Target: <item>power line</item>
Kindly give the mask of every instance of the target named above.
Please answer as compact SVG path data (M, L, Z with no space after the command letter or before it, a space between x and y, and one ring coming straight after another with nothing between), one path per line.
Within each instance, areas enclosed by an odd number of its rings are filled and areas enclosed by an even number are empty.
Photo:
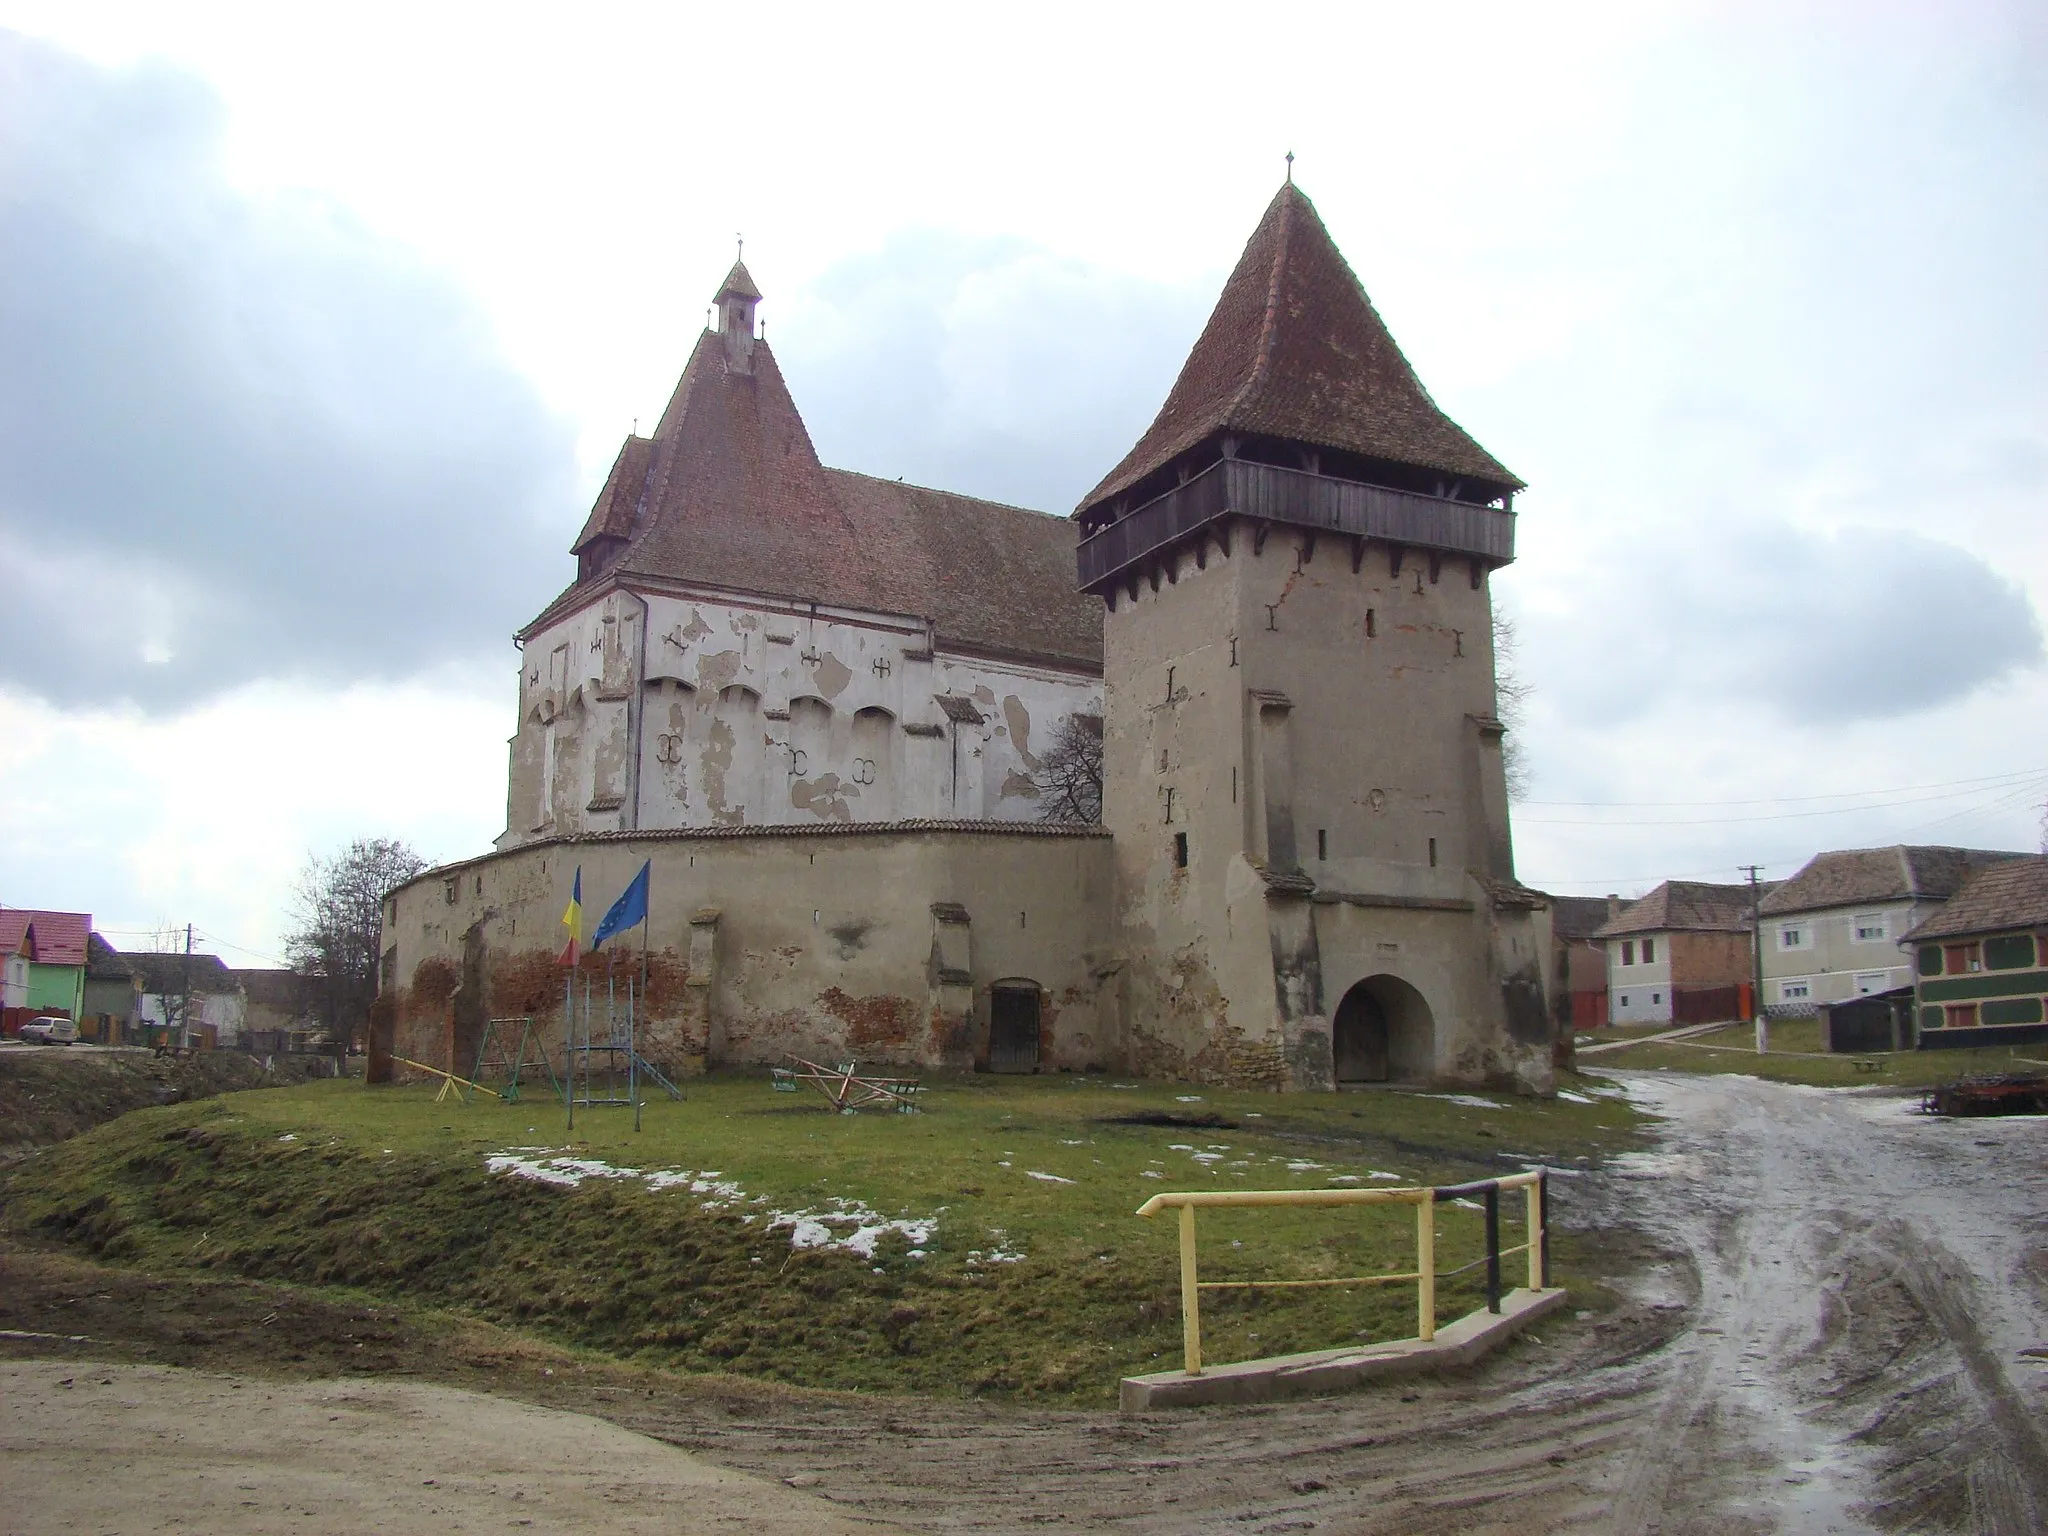
M1793 804L1822 800L1866 797L1896 794L1915 794L1925 791L2020 780L2039 776L2048 770L2037 768L1923 785L1901 786L1859 791L1844 791L1813 795L1765 797L1742 799L1687 801L1563 801L1523 800L1519 804L1557 808L1698 808L1718 806Z
M2006 780L1993 784L1893 800L1799 811L1718 817L1611 819L1519 818L1520 825L1607 827L1733 825L1884 810L1985 794L2000 795L2011 790L2018 799L2026 799L2048 787L2048 770L2039 770L2024 781Z

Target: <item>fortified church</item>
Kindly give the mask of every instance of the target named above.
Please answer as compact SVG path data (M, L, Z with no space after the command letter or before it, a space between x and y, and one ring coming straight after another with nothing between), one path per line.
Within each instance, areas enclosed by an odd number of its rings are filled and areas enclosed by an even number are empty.
M425 873L388 898L374 1048L467 1071L488 1018L535 1016L560 1033L562 917L577 876L593 917L650 861L649 921L581 965L634 983L643 1049L679 1072L804 1057L933 1068L1144 1073L1205 1083L1311 1090L1380 1080L1551 1090L1549 908L1514 878L1492 651L1490 574L1513 558L1517 478L1435 407L1306 198L1290 181L1268 207L1154 423L1068 519L822 466L757 320L760 292L736 264L651 436L627 438L573 548L576 579L523 630L505 829L492 853ZM1102 824L1047 820L1041 758L1071 719L1102 740Z

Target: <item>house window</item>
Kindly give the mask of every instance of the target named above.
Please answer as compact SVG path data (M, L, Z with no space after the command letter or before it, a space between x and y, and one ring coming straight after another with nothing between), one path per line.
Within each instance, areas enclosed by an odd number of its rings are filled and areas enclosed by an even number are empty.
M1886 927L1884 914L1880 913L1858 914L1853 920L1853 934L1856 942L1882 942L1886 936Z
M1809 948L1811 944L1811 932L1804 925L1783 925L1778 930L1779 949L1787 951Z
M1647 965L1655 962L1655 939L1646 937L1642 942L1642 962Z
M1984 941L1984 955L1987 967L1994 970L2024 969L2034 963L2035 954L2033 941L2027 934L1997 937Z
M1653 992L1652 999L1653 1005L1661 1005L1662 1001L1662 996L1660 992Z
M1982 967L1979 943L1973 942L1951 944L1944 946L1944 974L1953 975L1979 971Z
M1633 966L1635 962L1634 955L1635 946L1633 940L1623 940L1621 946L1621 965L1626 966Z
M1811 996L1811 985L1810 978L1782 980L1779 985L1780 1002L1792 1002L1808 1000Z
M1978 1027L1978 1005L1975 1003L1947 1004L1944 1010L1946 1029L1965 1029Z
M1889 972L1877 972L1857 973L1854 977L1854 988L1856 996L1868 996L1887 990L1889 985Z
M1619 1001L1621 1006L1626 1007L1629 1003L1629 996L1626 994L1621 994Z

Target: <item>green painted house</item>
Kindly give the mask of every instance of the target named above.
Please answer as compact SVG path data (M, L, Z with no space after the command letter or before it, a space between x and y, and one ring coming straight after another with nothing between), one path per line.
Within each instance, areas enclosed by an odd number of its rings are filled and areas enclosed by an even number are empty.
M1979 870L1938 911L1906 935L1903 943L1915 952L1915 998L1920 1049L1961 1048L2026 1044L2048 1040L2048 856L2015 859Z
M20 978L10 977L5 1005L10 1012L21 1010L28 1016L62 1013L75 1021L81 1016L91 918L89 914L0 907L0 953L13 959ZM19 987L20 998L10 995Z

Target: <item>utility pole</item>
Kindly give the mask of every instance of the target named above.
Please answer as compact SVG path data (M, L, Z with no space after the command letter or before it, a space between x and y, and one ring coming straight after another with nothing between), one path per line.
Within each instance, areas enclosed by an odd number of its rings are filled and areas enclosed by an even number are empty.
M1740 866L1748 874L1752 897L1752 1012L1756 1052L1760 1055L1768 1053L1768 1022L1763 1001L1762 950L1760 918L1760 889L1758 881L1761 865Z
M180 1011L180 1047L189 1051L191 1043L190 1016L192 982L191 971L191 960L193 949L193 927L189 922L186 927L183 973L183 995Z

